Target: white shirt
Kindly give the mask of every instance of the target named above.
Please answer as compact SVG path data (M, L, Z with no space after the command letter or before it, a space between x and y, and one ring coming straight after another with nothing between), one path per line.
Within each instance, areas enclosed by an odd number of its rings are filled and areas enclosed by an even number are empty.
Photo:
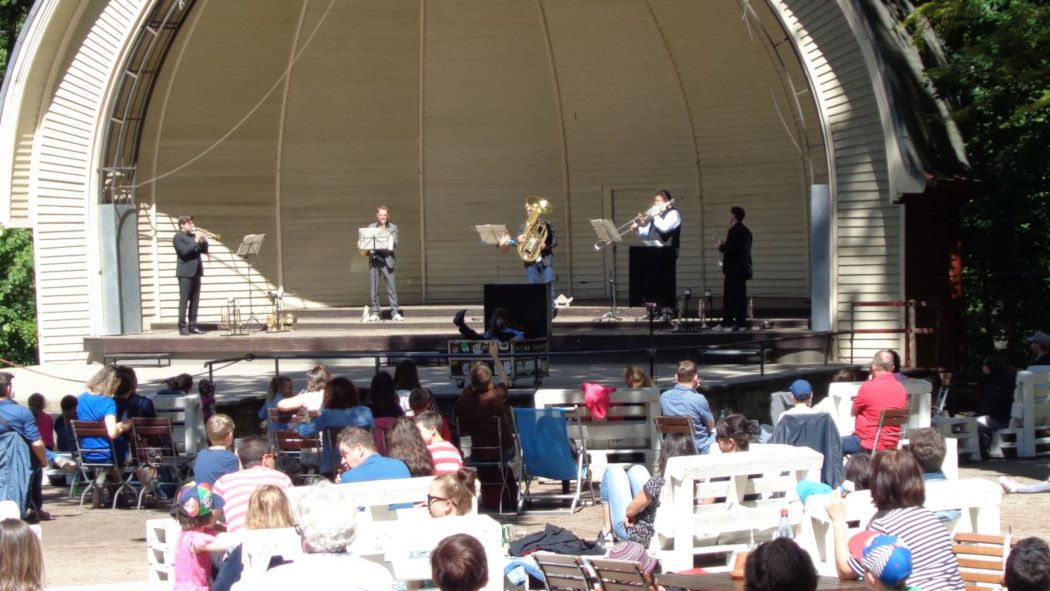
M660 232L665 234L678 228L681 224L681 215L677 209L671 209L653 217L650 222L638 228L638 233L640 237L647 238L652 230L653 226Z

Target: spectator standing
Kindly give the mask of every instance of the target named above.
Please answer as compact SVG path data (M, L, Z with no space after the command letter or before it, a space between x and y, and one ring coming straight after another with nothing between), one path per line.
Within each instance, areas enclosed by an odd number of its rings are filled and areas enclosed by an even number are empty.
M265 485L272 485L283 490L292 487L292 482L288 476L274 469L276 458L267 440L263 436L254 435L245 438L237 452L243 469L223 476L216 481L212 491L218 497L216 501L217 507L221 508L225 520L227 532L236 532L243 528L248 505L252 493L258 488Z
M443 438L440 430L444 424L444 418L436 412L427 410L421 413L414 418L423 441L426 445L433 462L435 476L457 472L463 465L463 459L459 450L448 441Z
M666 416L683 416L692 419L695 435L695 443L698 454L707 454L714 437L715 420L709 404L705 396L698 391L699 379L697 364L690 360L685 360L678 363L676 371L676 385L660 394L661 413Z
M194 462L193 472L196 482L213 486L218 479L240 469L240 462L236 454L230 451L234 438L234 424L231 418L224 414L215 414L206 421L205 431L211 446L199 452Z
M217 549L214 545L217 533L214 528L216 507L211 489L206 485L190 482L180 488L177 494L176 517L182 529L176 545L174 570L175 574L174 591L208 591L211 568L210 550Z
M198 389L201 402L201 406L203 418L206 422L211 417L214 412L216 401L216 387L214 382L207 378L199 380Z
M0 500L12 500L19 506L22 516L27 514L27 502L34 470L47 465L46 449L31 411L13 400L13 374L6 372L0 372L0 478ZM38 516L42 517L40 507L34 507ZM27 454L25 442L29 443L29 451Z
M411 477L409 470L405 463L398 459L384 457L377 453L374 437L372 433L364 429L356 427L347 427L339 435L339 448L342 459L342 466L346 469L339 478L342 483L407 478Z
M871 364L871 378L862 384L858 393L852 404L851 413L855 417L855 427L853 433L842 438L842 454L850 454L862 451L873 451L881 411L891 409L907 409L907 395L903 386L893 373L894 365L892 351L882 350L875 355ZM882 429L879 441L880 450L888 450L897 448L900 431L900 426L887 426Z
M301 436L311 437L330 429L340 429L351 426L374 430L375 423L371 409L360 404L358 391L350 379L343 377L336 377L326 387L321 413L312 421L298 424L297 429ZM338 442L329 437L322 437L322 455L320 468L322 473L333 477L339 466Z
M55 448L54 437L54 422L50 415L44 410L46 402L42 394L34 393L27 399L27 404L32 413L45 448L45 455L52 457ZM35 517L41 520L50 520L50 514L43 510L43 481L44 465L34 467L31 484L29 505L35 510Z

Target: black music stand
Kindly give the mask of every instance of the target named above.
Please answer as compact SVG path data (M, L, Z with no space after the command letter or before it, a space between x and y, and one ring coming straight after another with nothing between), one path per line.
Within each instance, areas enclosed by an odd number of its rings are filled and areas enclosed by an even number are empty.
M595 245L596 250L601 250L606 246L612 246L611 267L609 274L609 281L612 295L610 309L600 317L595 320L600 321L619 321L623 319L619 316L620 311L617 304L617 259L616 255L618 243L622 242L622 236L611 219L591 219L590 223L598 239Z
M256 260L265 238L265 234L250 234L244 236L241 243L238 247L236 254L244 259L248 268L249 306L250 313L248 318L246 319L245 324L249 324L253 321L265 329L265 323L263 323L254 315L253 306L253 297L252 270L253 264Z
M505 224L485 224L474 226L475 231L477 232L481 241L482 245L496 247L494 258L495 263L495 276L498 281L500 269L499 264L499 247L509 242L509 232Z

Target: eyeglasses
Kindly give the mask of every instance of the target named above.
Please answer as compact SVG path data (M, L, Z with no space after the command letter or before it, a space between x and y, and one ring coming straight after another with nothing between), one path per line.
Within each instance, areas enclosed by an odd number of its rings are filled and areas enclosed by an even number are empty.
M431 495L428 494L427 498L427 502L428 508L434 501L445 501L450 503L453 507L457 506L455 502L450 499Z

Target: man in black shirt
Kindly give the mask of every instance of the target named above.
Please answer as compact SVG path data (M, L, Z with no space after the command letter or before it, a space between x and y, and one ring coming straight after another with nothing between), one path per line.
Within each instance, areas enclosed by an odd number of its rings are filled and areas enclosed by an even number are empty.
M725 330L747 330L747 304L746 281L752 279L752 262L751 258L752 232L742 223L746 213L742 207L734 206L731 210L730 226L726 239L719 244L719 251L723 253L722 269L724 276L724 317L721 328Z

